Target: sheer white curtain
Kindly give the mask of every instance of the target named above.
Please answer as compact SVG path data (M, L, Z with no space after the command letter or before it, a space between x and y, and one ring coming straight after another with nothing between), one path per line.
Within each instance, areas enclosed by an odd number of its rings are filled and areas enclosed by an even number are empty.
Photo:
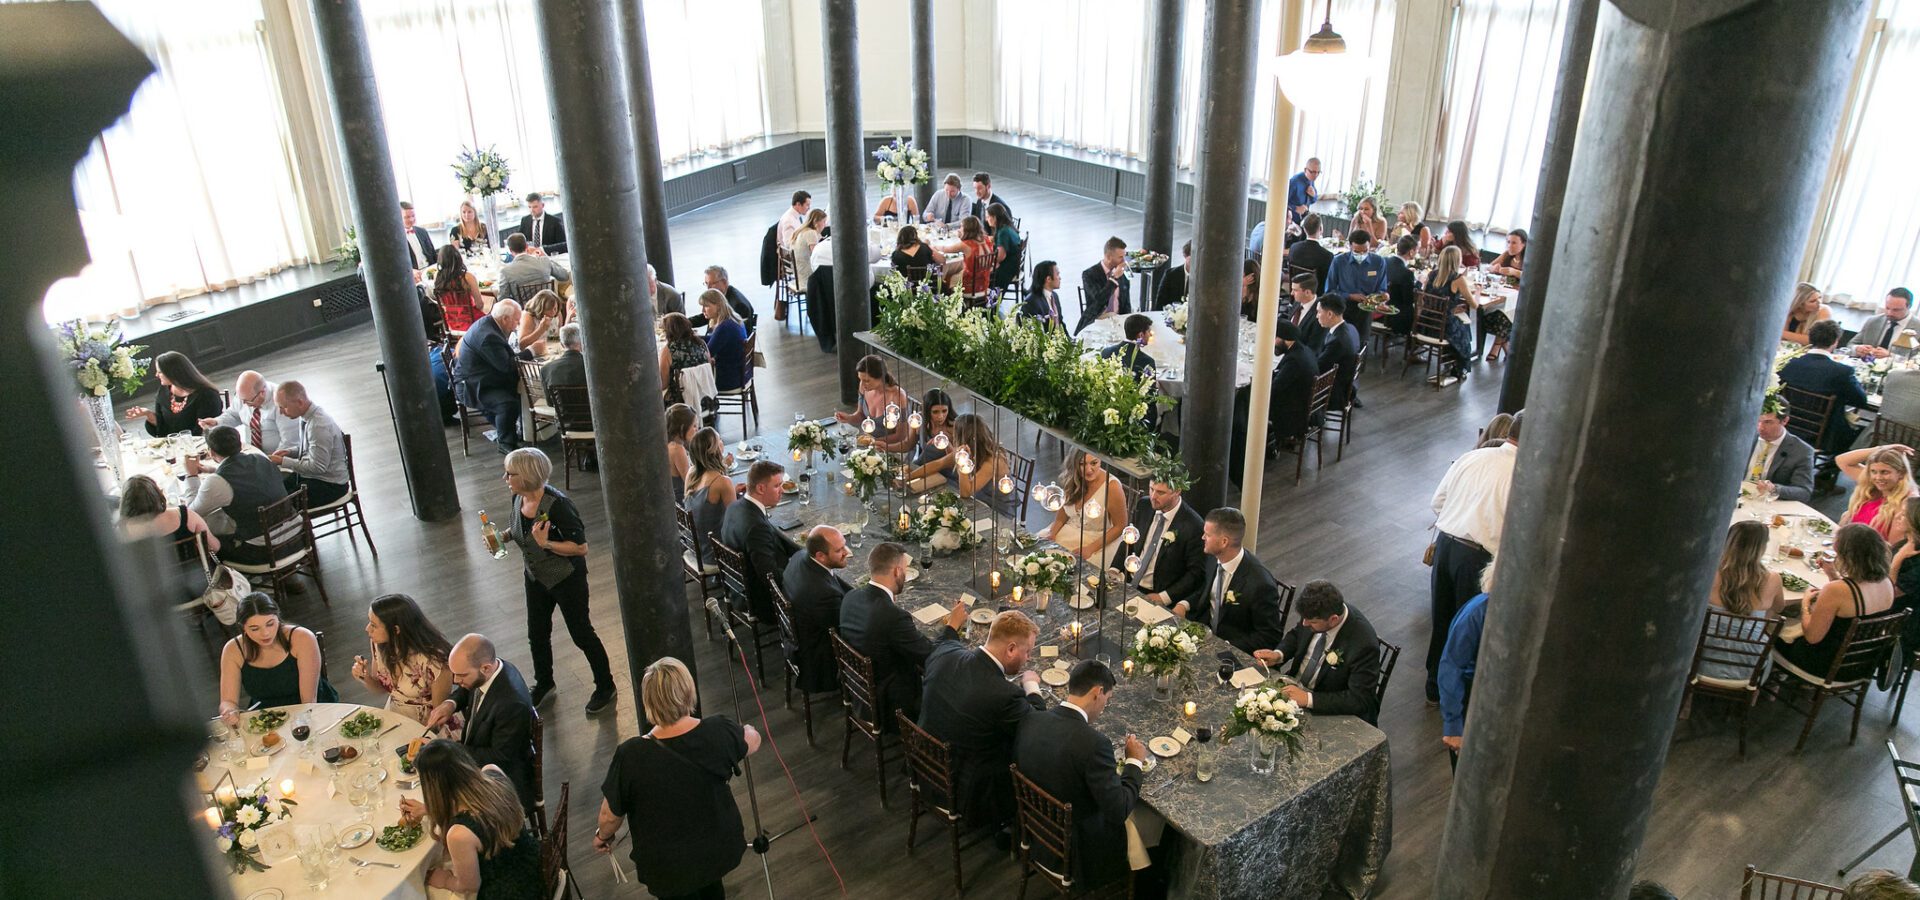
M671 162L722 150L767 135L770 125L768 106L762 5L760 0L645 0L644 9L662 159Z
M1146 70L1149 38L1144 0L997 0L995 13L994 70L997 79L993 122L998 130L1084 149L1136 158L1145 153Z
M1456 218L1498 229L1529 226L1558 69L1566 4L1557 0L1461 0L1453 18L1453 33L1437 135L1437 177L1426 205L1431 216Z
M258 0L198 0L187 15L176 5L134 0L95 0L109 19L147 53L159 70L137 92L127 116L97 139L75 175L76 193L93 262L78 276L55 284L42 306L48 322L136 313L142 306L243 283L289 265L304 263L307 243L280 104L260 26Z
M1920 145L1920 118L1915 115L1913 85L1920 82L1920 0L1893 0L1878 52L1870 50L1854 112L1854 131L1843 136L1841 174L1830 202L1831 216L1818 236L1813 282L1829 292L1879 300L1894 286L1920 291L1920 287L1920 166L1915 165L1913 148Z

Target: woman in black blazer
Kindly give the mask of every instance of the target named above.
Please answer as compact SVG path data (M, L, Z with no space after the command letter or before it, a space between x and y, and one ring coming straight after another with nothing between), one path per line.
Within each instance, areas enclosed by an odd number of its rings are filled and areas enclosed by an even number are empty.
M159 438L185 431L197 436L204 433L199 420L217 418L223 411L219 390L181 353L169 351L159 355L155 361L155 372L160 384L154 407L130 407L125 414L126 420L144 419L149 434Z

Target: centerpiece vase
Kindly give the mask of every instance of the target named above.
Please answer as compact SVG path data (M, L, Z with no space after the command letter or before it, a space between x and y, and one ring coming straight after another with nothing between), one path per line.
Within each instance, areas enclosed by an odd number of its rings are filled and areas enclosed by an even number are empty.
M110 396L97 396L89 394L83 396L89 419L98 439L102 459L116 490L124 478L121 454L120 429L114 415L113 403Z
M909 195L909 187L903 183L897 183L892 186L892 195L894 203L895 215L896 220L901 223L906 223L911 221L908 216L907 199Z
M1249 738L1251 770L1255 775L1270 775L1275 771L1278 752L1278 743L1258 734L1250 734Z
M1155 699L1159 701L1170 701L1173 696L1175 673L1156 671L1154 675L1153 686Z
M482 213L487 231L487 244L490 250L497 250L500 246L497 203L497 194L488 194L481 198Z

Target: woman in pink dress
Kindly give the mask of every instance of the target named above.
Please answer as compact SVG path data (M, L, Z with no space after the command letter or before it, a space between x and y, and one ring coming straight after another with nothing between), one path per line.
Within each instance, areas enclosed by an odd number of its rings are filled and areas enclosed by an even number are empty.
M430 711L449 696L452 683L448 660L451 644L428 620L414 599L404 594L390 594L377 598L370 606L366 630L371 658L356 655L351 674L371 691L388 696L386 709L404 714L425 726ZM456 718L445 728L446 736L458 741L461 724Z
M1889 543L1896 543L1908 537L1908 530L1902 510L1906 499L1919 493L1912 478L1910 456L1915 452L1905 445L1889 444L1849 451L1835 458L1835 463L1846 476L1857 481L1842 524L1860 523L1870 525Z

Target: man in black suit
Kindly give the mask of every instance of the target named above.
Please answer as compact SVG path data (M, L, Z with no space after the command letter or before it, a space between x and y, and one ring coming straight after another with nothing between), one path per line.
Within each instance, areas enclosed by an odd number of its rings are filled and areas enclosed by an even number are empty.
M740 320L750 336L757 330L757 314L750 302L738 288L731 285L727 271L723 266L714 265L706 267L703 273L703 289L717 291L724 295L729 305ZM703 315L696 313L690 316L692 323L697 327L709 324Z
M403 201L401 205L403 223L410 254L411 267L418 273L437 261L437 251L427 230L417 225L416 213L411 203ZM416 274L416 281L420 277Z
M1189 281L1192 263L1192 243L1190 239L1183 246L1182 251L1183 265L1169 269L1159 282L1153 300L1152 309L1162 310L1173 304L1184 302L1187 298Z
M553 405L553 390L558 387L574 386L585 387L587 383L582 350L582 340L578 323L570 322L560 328L560 342L563 348L561 355L544 364L541 368L540 377L549 405Z
M1308 214L1302 224L1303 238L1289 247L1286 253L1288 263L1297 269L1310 270L1316 277L1316 287L1327 285L1333 252L1320 244L1322 222L1317 214Z
M464 722L461 740L478 765L497 765L512 782L525 810L533 810L539 785L534 782L532 731L535 713L525 681L515 665L498 658L494 643L481 634L467 634L456 643L449 654L448 667L455 685L448 698L431 711L426 724L429 732L443 725L456 711L462 715Z
M496 432L496 445L502 454L520 446L519 433L521 409L518 359L531 359L530 352L523 350L516 355L506 337L517 329L522 315L520 305L511 299L501 299L494 304L489 315L474 322L461 340L454 377L466 406L484 413Z
M790 558L798 549L789 538L771 523L767 514L780 502L785 474L782 466L769 460L761 460L750 466L746 490L742 499L729 505L723 519L719 541L742 554L748 586L749 613L759 622L772 625L775 621L770 590L766 576L783 577Z
M1026 317L1040 320L1052 328L1064 328L1058 292L1063 280L1056 261L1046 260L1035 266L1029 290L1020 309L1020 314Z
M1293 323L1285 320L1276 322L1275 354L1278 360L1272 377L1266 425L1272 440L1287 442L1299 440L1307 430L1313 383L1319 372L1318 356L1302 342L1300 328ZM1245 437L1250 426L1250 391L1244 388L1236 390L1236 405L1233 442L1230 448L1231 473L1237 474L1245 470ZM1311 275L1299 276L1311 280Z
M531 245L548 254L563 254L567 252L567 241L563 219L557 215L545 212L544 198L539 192L527 194L526 201L530 213L522 217L518 229Z
M974 199L971 205L970 214L985 224L987 209L997 203L1006 211L1008 220L1005 224L1012 225L1012 215L1010 206L991 189L991 177L983 171L973 174Z
M919 726L951 748L957 810L972 828L1000 827L1014 817L1014 805L1009 769L1016 730L1029 715L1045 710L1036 671L1024 670L1037 642L1038 628L1024 613L1010 609L997 614L984 645L975 649L963 639L943 640L934 647L926 662Z
M783 648L799 667L798 685L807 693L834 691L837 685L835 662L828 631L838 625L842 600L850 587L834 572L846 568L850 555L844 536L835 528L823 525L813 529L807 536L803 553L792 555L782 576L782 586L792 606L796 646Z
M1134 507L1131 522L1143 537L1143 543L1135 553L1140 560L1138 573L1130 576L1146 599L1163 606L1198 597L1205 587L1203 536L1204 521L1200 513L1184 501L1181 489L1157 478L1150 482L1148 492Z
M1151 378L1156 367L1155 360L1144 350L1151 343L1153 319L1145 315L1136 313L1128 315L1123 324L1124 340L1113 344L1100 351L1100 357L1116 359L1137 377Z
M1082 272L1082 313L1074 331L1075 335L1097 319L1108 315L1131 313L1130 287L1125 260L1126 243L1116 236L1109 238L1104 247L1102 260Z
M1838 323L1829 320L1816 323L1808 329L1810 351L1780 367L1778 381L1784 386L1816 394L1829 395L1835 397L1818 450L1828 454L1837 454L1849 448L1861 429L1846 418L1847 407L1864 408L1870 405L1867 396L1850 366L1835 359L1833 353L1842 332ZM1837 472L1830 465L1818 474L1829 483Z
M1758 420L1756 442L1744 480L1754 481L1763 493L1770 488L1777 492L1780 500L1807 502L1811 497L1814 484L1814 451L1803 440L1787 431L1788 410L1777 394L1769 394L1763 402L1763 408Z
M1294 277L1289 298L1294 304L1293 321L1298 325L1300 334L1299 339L1316 358L1325 341L1327 330L1320 322L1318 315L1319 299L1314 292L1319 282L1311 273L1303 273Z
M896 708L918 722L922 687L921 668L933 650L933 643L917 629L914 618L894 600L905 585L907 566L905 549L897 543L881 542L868 554L869 583L849 592L842 599L838 633L848 645L871 660L882 709L878 711L880 722L890 723ZM948 614L941 640L958 640L969 609L957 600Z
M1378 706L1377 690L1381 675L1378 635L1360 611L1347 604L1339 590L1329 582L1318 579L1303 586L1299 601L1300 623L1283 637L1276 650L1256 649L1252 655L1269 666L1286 665L1286 673L1301 682L1281 689L1286 698L1319 715L1352 715L1377 726Z
M1139 799L1147 750L1133 734L1124 736L1125 774L1117 774L1112 741L1090 725L1102 713L1117 683L1110 669L1099 661L1082 661L1070 673L1066 700L1047 712L1029 716L1022 723L1014 745L1014 760L1021 775L1055 798L1072 806L1077 866L1072 874L1082 887L1093 888L1122 878L1128 869L1125 821ZM1041 859L1041 863L1059 867L1058 859ZM1035 854L1047 852L1036 846Z
M1192 601L1175 602L1173 613L1209 627L1215 635L1248 653L1273 646L1281 639L1283 625L1279 605L1278 583L1267 569L1242 546L1246 521L1238 509L1223 506L1207 514L1203 529L1203 546L1210 559L1205 567L1206 588Z
M1411 333L1416 307L1417 279L1413 271L1412 260L1418 245L1418 239L1413 235L1403 235L1395 244L1393 253L1385 259L1385 268L1389 303L1397 309L1395 313L1382 319L1394 333L1403 336Z
M1345 298L1330 294L1320 298L1315 306L1318 324L1326 332L1318 354L1318 372L1337 371L1334 385L1328 409L1338 410L1346 407L1354 389L1354 379L1359 358L1361 339L1355 326L1345 319L1347 304Z

